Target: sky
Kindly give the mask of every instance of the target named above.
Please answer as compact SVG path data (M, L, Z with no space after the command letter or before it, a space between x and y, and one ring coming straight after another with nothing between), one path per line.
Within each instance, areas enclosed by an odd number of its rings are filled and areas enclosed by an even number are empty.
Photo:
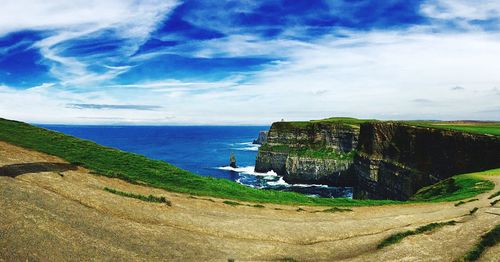
M34 123L85 124L178 125L259 125L281 120L305 120L339 116L385 119L500 120L500 1L434 0L353 0L349 1L275 0L258 1L164 0L3 0L0 10L0 117Z

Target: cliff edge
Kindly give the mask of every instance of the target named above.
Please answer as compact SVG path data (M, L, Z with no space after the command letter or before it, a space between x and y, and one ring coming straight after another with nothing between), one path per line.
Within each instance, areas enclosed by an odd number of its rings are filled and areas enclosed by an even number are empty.
M441 128L444 124L435 127L426 122L388 122L342 118L333 118L324 120L304 122L276 122L270 128L267 140L260 148L256 160L256 172L274 171L289 183L320 183L335 186L354 186L356 196L381 199L407 200L419 189L455 175L500 167L500 135L481 134ZM464 129L462 124L458 129Z
M369 198L387 198L401 200L406 200L419 189L458 174L481 171L500 167L500 136L468 133L459 131L417 126L395 122L361 123L357 153L354 163L354 167L357 179L357 189L361 192L365 192Z
M321 183L333 185L351 186L355 183L351 167L354 160L355 149L358 143L359 127L355 125L351 125L340 122L276 122L270 127L267 140L260 148L257 157L255 171L260 172L265 172L273 170L279 175L284 177L284 180L290 183Z

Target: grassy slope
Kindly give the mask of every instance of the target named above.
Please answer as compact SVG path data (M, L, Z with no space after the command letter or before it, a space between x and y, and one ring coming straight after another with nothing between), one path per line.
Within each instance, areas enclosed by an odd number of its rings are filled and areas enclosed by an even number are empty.
M435 202L450 201L456 201L469 198L493 189L495 184L490 181L484 180L480 176L487 176L500 175L500 168L481 172L459 175L448 179L427 187L420 189L410 200L417 201Z
M397 201L385 200L362 200L319 198L314 198L296 193L253 189L228 180L209 177L200 176L178 168L163 161L149 159L141 155L130 153L99 145L90 141L80 139L20 122L0 119L0 140L8 142L12 144L57 156L71 163L80 165L87 168L100 175L118 178L133 182L140 182L155 187L165 189L169 191L247 201L288 204L336 206L358 206L406 203ZM458 193L454 195L448 191L431 199L419 199L427 201L454 201L473 196L469 193ZM477 183L482 181L476 174L466 175L476 181L471 183ZM490 174L500 175L499 169L495 169ZM474 191L476 194L483 191Z

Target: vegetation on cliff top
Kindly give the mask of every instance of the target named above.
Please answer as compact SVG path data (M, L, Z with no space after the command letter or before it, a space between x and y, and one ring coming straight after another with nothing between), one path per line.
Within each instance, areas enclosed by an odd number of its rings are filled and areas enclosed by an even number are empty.
M351 127L359 130L360 124L368 122L375 122L379 120L371 119L360 119L345 117L332 117L330 118L322 119L318 120L302 121L292 121L276 122L272 124L277 126L275 127L282 128L306 128L314 126L314 124L326 124L341 125Z
M402 123L416 126L432 128L443 129L465 132L469 133L480 134L495 135L500 136L500 122L480 122L464 121L460 122L452 121L448 122L434 121L435 122L427 121L403 121Z
M412 121L386 121L391 122L415 126L458 131L477 134L495 135L500 136L500 122L463 121L431 121L416 120ZM277 122L275 123L282 128L290 127L297 128L307 128L316 123L322 123L348 126L354 128L359 128L361 124L371 122L383 122L383 121L372 119L360 119L344 117L334 117L325 119L306 121Z

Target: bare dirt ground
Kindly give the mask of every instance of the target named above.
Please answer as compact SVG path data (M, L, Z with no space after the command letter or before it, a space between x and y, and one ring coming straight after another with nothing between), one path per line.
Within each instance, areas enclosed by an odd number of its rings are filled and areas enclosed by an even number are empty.
M300 207L266 204L264 209L247 206L230 206L215 198L197 198L89 174L88 170L74 167L57 158L0 142L0 261L86 261L90 260L121 261L229 261L280 261L451 261L463 255L479 238L484 233L500 222L500 209L489 206L488 193L479 196L480 200L457 207L450 203L399 205L376 207L354 207L353 212L335 213L313 212L326 209L322 207L301 206L305 211L295 211ZM402 242L380 250L376 249L377 244L390 234L410 229L433 222L453 220L460 221L455 225L442 228L427 234L422 234L406 238ZM172 206L142 201L105 192L104 187L148 195L164 196L172 201ZM482 261L499 261L499 245L486 251ZM479 207L479 211L472 216L466 215L473 207ZM490 177L497 185L495 190L499 190L500 177Z

